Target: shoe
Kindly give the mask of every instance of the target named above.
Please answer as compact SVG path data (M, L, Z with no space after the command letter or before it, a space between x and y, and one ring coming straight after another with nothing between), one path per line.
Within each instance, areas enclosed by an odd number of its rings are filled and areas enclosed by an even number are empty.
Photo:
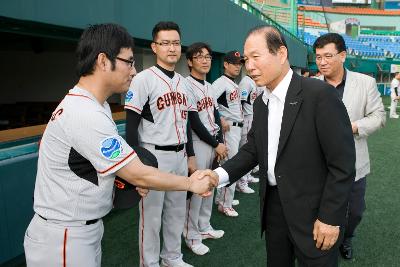
M259 177L259 170L258 170L254 172L249 173L251 174L249 175L252 175L254 177Z
M218 239L224 236L224 232L223 230L219 230L209 229L211 230L204 231L200 231L201 236L202 234L202 239Z
M235 199L232 201L232 206L236 206L239 205L239 200Z
M259 178L257 178L253 176L250 174L249 174L247 178L247 182L250 183L257 183L259 182Z
M255 191L249 187L247 186L249 185L239 185L235 187L236 191L248 194L254 193Z
M239 214L232 208L225 208L221 205L218 206L218 211L224 214L229 217L237 217Z
M339 250L341 255L343 259L349 260L353 258L353 251L352 247L351 240L350 241L345 239L341 245L339 246Z
M397 119L399 118L399 115L395 114L397 115L390 115L390 118Z
M204 255L210 251L209 247L208 247L202 243L198 243L200 244L191 245L189 246L188 244L189 249L191 249L194 254L199 255Z
M164 260L162 260L160 266L163 267L194 267L194 266L184 262L183 259L181 262L177 263L176 263L173 265L168 265L167 262L166 264Z

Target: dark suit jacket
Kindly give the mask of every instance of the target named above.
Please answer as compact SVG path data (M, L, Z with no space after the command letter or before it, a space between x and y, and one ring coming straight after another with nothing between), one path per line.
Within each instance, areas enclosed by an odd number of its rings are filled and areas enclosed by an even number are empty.
M324 223L337 226L343 226L345 222L345 216L348 198L355 175L355 148L350 120L342 102L338 97L335 88L317 79L305 78L294 73L286 96L275 168L275 174L280 198L288 226L296 245L306 256L314 258L327 253L316 248L312 233L314 223L317 218ZM267 179L268 161L268 109L260 95L255 101L253 106L254 112L252 127L248 134L248 142L242 146L236 156L222 166L229 175L232 184L259 163L260 173L260 201L262 234L266 229L265 213L269 211L264 208L268 183Z

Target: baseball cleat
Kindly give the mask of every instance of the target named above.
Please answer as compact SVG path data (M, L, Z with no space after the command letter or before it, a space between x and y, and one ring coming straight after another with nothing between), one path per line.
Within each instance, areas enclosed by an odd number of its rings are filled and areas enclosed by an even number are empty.
M257 178L251 175L248 175L247 180L248 183L258 183L259 182L259 178Z
M197 255L204 255L210 251L209 247L208 247L202 243L199 243L197 244L188 246L190 250L192 250L193 253Z
M240 201L239 203L239 200L235 199L232 201L232 206L236 206L239 205Z
M247 186L249 185L240 185L235 187L236 191L248 194L254 193L255 191L249 187Z
M184 262L183 259L181 262L173 264L168 265L163 259L161 262L161 265L159 266L164 267L194 267L194 266Z
M218 211L224 214L229 217L237 217L239 214L232 208L226 208L221 205L218 206Z
M209 229L211 230L204 231L200 231L203 240L206 239L218 239L224 236L224 232L223 230L219 230Z

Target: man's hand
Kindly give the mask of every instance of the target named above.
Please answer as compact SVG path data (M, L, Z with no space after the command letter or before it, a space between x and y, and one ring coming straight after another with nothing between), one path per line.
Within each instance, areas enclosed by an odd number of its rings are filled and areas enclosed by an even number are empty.
M189 178L189 182L188 191L198 194L204 197L207 197L211 195L211 190L218 185L219 181L218 175L213 171L211 170L205 170L201 171L197 171L192 174Z
M195 156L190 156L192 157L188 157L188 171L189 175L193 174L197 169L196 158Z
M136 187L136 189L141 197L146 197L149 192L149 191L148 189L140 188L141 187Z
M358 127L356 123L354 122L351 123L352 129L353 134L358 134Z
M329 250L336 242L338 238L340 230L339 227L326 224L323 223L317 219L314 224L313 235L314 239L316 242L316 247L322 250Z
M228 122L222 117L219 119L221 120L221 124L223 133L228 132L230 130L230 126Z
M219 143L217 147L215 149L216 154L218 161L225 159L228 155L228 150L226 146L222 143Z

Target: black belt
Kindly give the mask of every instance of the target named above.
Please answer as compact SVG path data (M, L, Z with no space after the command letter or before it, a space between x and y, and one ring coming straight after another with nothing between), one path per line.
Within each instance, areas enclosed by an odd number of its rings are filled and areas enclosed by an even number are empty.
M237 126L242 128L243 127L243 123L241 122L232 122L232 126Z
M185 145L184 144L180 144L180 145L161 146L155 145L155 149L158 150L169 151L173 151L178 152L184 149Z
M85 225L89 225L94 224L99 221L99 219L95 219L93 220L89 220L84 223ZM37 214L37 215L46 221L49 220L45 218L39 214Z

